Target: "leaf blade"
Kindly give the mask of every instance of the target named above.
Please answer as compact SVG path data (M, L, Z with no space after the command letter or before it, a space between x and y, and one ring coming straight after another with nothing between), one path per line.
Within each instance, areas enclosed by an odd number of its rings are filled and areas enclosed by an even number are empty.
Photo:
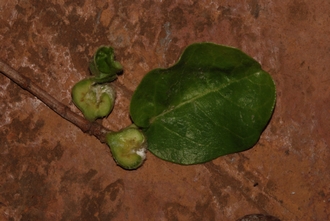
M135 92L131 101L130 114L135 124L143 128L148 139L149 149L155 155L165 160L182 164L193 164L205 162L226 154L242 151L248 149L256 143L260 135L271 116L275 102L275 85L269 74L261 69L260 64L242 52L237 49L210 43L201 43L188 46L177 63L168 69L157 69L150 72L146 75Z

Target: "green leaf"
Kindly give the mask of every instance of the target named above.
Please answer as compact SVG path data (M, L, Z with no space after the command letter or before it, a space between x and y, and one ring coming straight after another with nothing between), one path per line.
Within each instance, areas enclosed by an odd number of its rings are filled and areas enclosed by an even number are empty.
M175 65L167 69L154 69L145 76L133 95L130 106L130 115L135 124L143 129L148 141L148 149L159 158L179 164L195 164L210 161L220 156L249 149L257 142L261 134L271 117L274 107L276 98L275 91L275 85L270 75L262 69L259 63L238 49L211 43L196 43L187 47L179 60Z
M122 70L122 65L118 62L114 60L114 52L113 48L104 46L103 46L99 48L98 48L94 55L94 56L89 66L90 71L94 77L95 82L100 83L110 82L116 79L117 78L117 74L121 72Z
M110 113L113 108L115 99L115 93L112 88L108 85L103 85L95 84L94 79L84 79L75 84L72 90L72 99L74 103L82 112L84 116L87 120L92 121L96 120L97 118L101 118L106 116Z

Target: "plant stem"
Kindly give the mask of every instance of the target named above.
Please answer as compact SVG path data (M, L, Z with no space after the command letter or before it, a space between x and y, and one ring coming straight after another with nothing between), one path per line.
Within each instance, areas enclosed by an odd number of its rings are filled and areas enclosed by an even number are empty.
M50 108L58 114L63 118L69 121L78 127L84 132L94 136L99 139L102 143L106 143L106 134L112 132L100 124L96 122L91 122L87 120L83 117L73 112L65 105L50 95L44 90L31 81L30 79L22 75L13 69L7 64L0 60L0 72L10 79L22 88L35 96Z

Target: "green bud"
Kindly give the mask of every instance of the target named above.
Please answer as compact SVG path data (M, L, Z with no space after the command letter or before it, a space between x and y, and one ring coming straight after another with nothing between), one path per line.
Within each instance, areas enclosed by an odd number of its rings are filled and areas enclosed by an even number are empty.
M72 98L74 103L82 112L86 119L90 121L94 121L98 118L101 118L106 116L110 113L114 106L115 94L114 90L112 89L110 85L100 85L95 83L93 79L84 79L75 84L72 90Z
M89 66L90 71L92 74L95 81L95 82L100 83L110 82L116 79L117 78L117 74L121 72L122 70L122 65L118 62L114 60L114 52L113 48L104 46L98 48Z
M106 141L109 146L113 156L115 160L118 165L125 169L136 169L142 165L146 157L146 153L147 147L146 140L144 134L134 125L126 128L118 132L109 133L106 137Z

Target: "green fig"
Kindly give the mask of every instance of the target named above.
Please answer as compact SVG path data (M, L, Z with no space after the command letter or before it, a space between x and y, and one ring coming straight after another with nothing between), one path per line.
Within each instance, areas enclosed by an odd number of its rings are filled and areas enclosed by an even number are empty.
M97 118L101 118L106 117L110 113L113 108L115 99L115 93L111 86L106 84L96 84L93 79L84 79L75 84L72 90L72 98L75 105L80 109L87 120L92 121L96 120Z
M126 128L118 132L113 132L106 135L106 141L110 149L115 160L118 165L125 169L136 169L142 165L146 157L147 143L144 134L134 125Z

